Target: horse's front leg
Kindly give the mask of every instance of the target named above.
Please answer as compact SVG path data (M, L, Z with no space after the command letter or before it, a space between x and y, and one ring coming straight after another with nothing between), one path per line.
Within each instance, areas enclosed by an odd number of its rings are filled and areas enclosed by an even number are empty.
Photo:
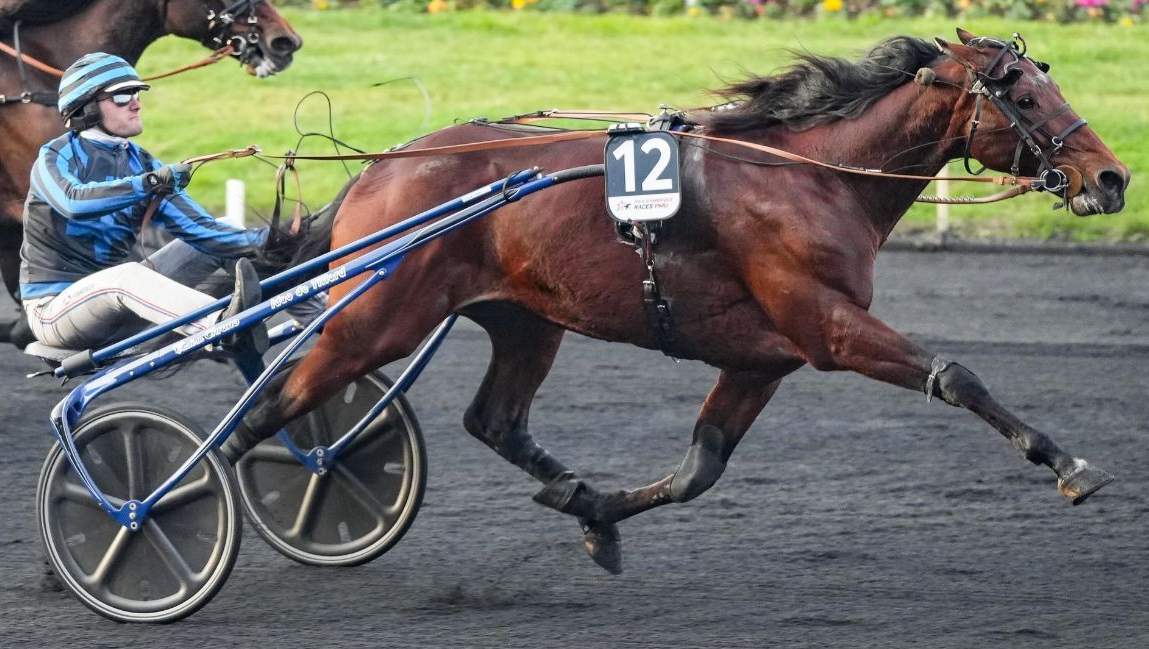
M851 370L875 379L924 393L929 397L939 397L949 404L969 409L995 428L1032 463L1050 467L1057 474L1059 491L1078 505L1091 494L1113 480L1112 476L1063 451L1050 437L1024 423L994 399L980 379L964 366L928 352L913 343L846 298L823 290L804 293L811 298L798 305L791 303L787 308L787 316L779 319L780 330L795 342L810 364L821 370Z

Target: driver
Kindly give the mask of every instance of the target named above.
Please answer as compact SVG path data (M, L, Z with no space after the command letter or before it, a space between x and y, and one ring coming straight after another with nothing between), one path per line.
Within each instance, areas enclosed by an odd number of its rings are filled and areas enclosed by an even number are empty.
M34 166L24 212L24 241L21 251L20 289L30 328L38 341L54 347L86 349L96 347L199 309L215 301L211 295L194 289L216 271L234 266L235 286L231 304L218 315L211 314L175 330L190 336L261 301L259 280L248 257L254 256L269 236L267 228L242 230L213 218L184 191L192 173L189 164L164 164L129 139L142 133L140 92L148 89L132 66L118 56L98 52L85 55L67 68L60 82L58 107L69 131L43 145ZM150 219L176 238L141 262L134 252L148 205L154 198L161 202ZM267 331L262 324L227 342L235 349L266 349Z

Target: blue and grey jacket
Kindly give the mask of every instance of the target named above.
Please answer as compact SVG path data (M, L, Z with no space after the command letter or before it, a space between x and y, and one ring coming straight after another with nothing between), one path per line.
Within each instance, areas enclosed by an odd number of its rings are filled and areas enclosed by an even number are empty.
M71 131L43 145L31 173L31 188L24 208L24 242L21 250L20 297L30 299L58 294L70 284L94 272L139 258L134 249L150 194L144 183L144 176L163 164L131 141L119 138L95 139ZM253 255L267 238L267 229L243 230L216 220L182 190L168 196L153 216L153 222L202 252L226 259Z

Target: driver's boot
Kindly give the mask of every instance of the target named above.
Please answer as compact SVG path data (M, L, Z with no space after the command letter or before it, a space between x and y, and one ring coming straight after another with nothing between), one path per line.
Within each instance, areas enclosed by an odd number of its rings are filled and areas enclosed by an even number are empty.
M247 258L241 258L235 264L235 286L230 304L221 313L218 322L226 320L262 302L262 294L259 278L253 265ZM268 349L269 339L265 322L259 322L246 330L223 338L221 344L225 350L238 354L252 354L261 355Z

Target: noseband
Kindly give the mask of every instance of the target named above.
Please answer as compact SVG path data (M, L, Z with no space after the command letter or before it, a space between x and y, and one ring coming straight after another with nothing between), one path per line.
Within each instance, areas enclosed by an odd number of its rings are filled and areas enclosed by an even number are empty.
M968 92L976 96L974 113L971 119L971 128L965 144L964 163L967 172L976 175L985 171L984 166L974 172L970 164L972 144L979 125L983 99L987 99L999 109L1019 136L1019 140L1010 171L1015 176L1019 175L1020 159L1023 151L1026 147L1038 159L1040 166L1038 175L1043 181L1045 190L1068 198L1069 190L1080 182L1079 173L1072 169L1055 167L1052 160L1059 153L1068 137L1087 123L1085 119L1079 118L1056 135L1052 135L1044 128L1049 122L1070 110L1068 102L1034 122L1023 116L1018 104L1008 99L1009 90L1023 74L1022 62L1027 59L1043 72L1049 71L1049 65L1026 57L1025 41L1016 32L1011 43L984 37L974 38L966 44L973 47L988 45L998 48L998 53L984 72L971 70L969 74L971 83ZM1048 149L1039 143L1034 134L1043 135L1049 142ZM1000 67L1000 73L995 76L994 72Z
M207 13L208 27L208 42L216 48L220 48L231 45L234 56L243 59L249 48L256 45L262 36L256 9L264 0L237 0L218 11L208 9ZM247 32L243 34L228 34L233 25L240 20L244 21L248 27Z

